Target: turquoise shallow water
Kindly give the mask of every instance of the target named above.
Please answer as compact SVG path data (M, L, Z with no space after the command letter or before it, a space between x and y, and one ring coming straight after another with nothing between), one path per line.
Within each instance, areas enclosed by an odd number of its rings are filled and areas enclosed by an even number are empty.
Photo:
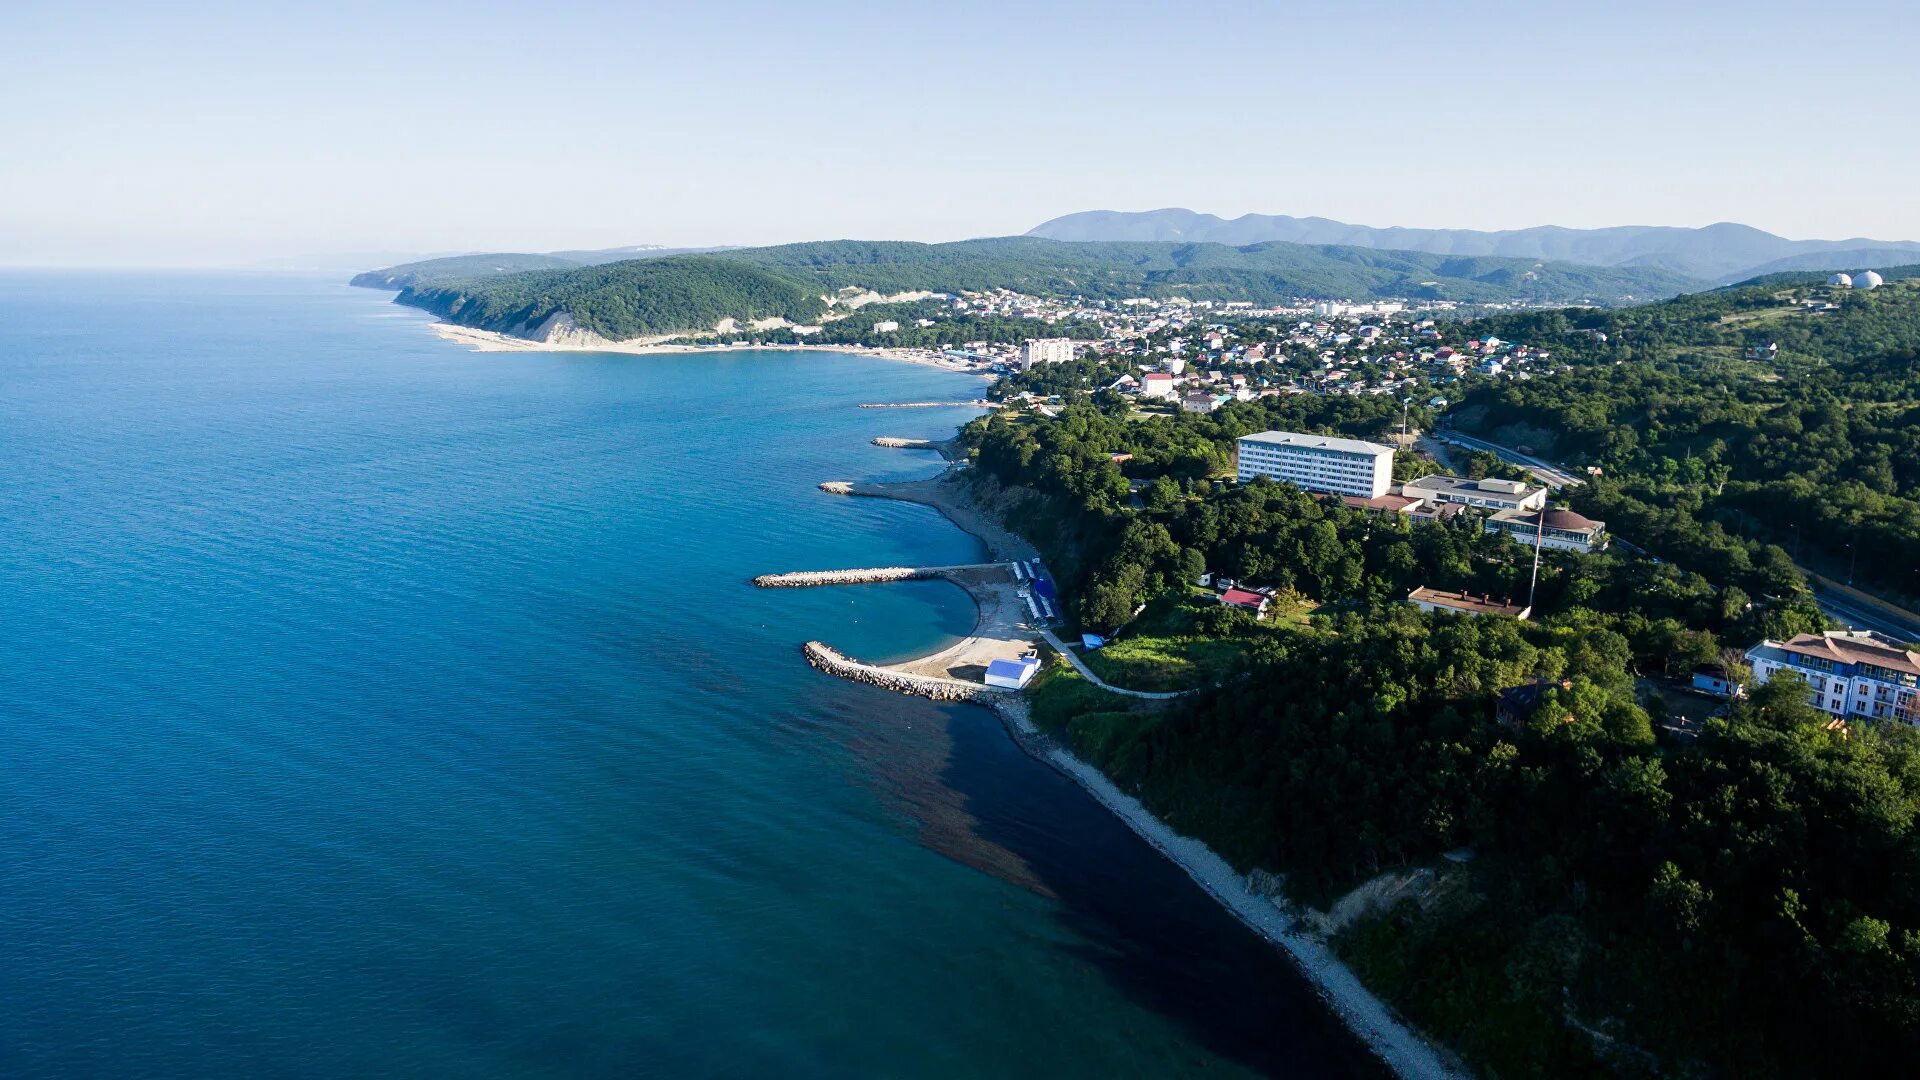
M989 713L897 698L812 673L796 647L810 636L877 659L931 648L968 629L972 604L944 582L765 593L745 582L765 570L969 561L979 545L924 508L822 495L818 480L926 476L932 456L870 447L873 435L945 436L967 410L858 410L858 402L965 396L976 385L946 373L853 357L762 353L658 359L584 354L472 354L440 341L385 295L297 277L0 274L0 1076L969 1076L1371 1075L1375 1069L1280 959L1074 787L1017 751Z

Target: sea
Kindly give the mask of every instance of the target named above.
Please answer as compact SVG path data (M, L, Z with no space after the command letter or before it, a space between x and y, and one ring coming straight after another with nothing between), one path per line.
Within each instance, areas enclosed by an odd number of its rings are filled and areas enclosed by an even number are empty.
M939 471L933 454L873 447L874 436L946 437L973 409L859 409L861 403L971 399L982 386L971 376L840 353L731 352L674 356L471 352L435 337L426 315L320 275L0 272L0 1077L1094 1077L1377 1076L1381 1070L1287 962L1071 782L1020 751L991 712L900 697L815 673L799 649L811 637L878 661L941 647L971 628L972 601L944 581L768 592L748 583L765 571L974 562L982 547L928 508L821 493L820 481L914 479Z

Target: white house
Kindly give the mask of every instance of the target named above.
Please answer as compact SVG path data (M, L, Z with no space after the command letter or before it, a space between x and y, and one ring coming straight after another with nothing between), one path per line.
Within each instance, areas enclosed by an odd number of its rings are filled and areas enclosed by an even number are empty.
M1831 631L1821 634L1801 634L1787 641L1764 640L1744 654L1752 667L1755 685L1763 684L1783 672L1799 676L1809 687L1812 705L1834 716L1897 720L1909 724L1920 723L1920 655L1892 637L1868 631Z
M1242 483L1261 477L1292 482L1303 489L1372 499L1386 494L1391 487L1393 448L1361 440L1308 434L1271 431L1245 436L1238 440L1238 477Z
M1176 379L1173 374L1162 372L1153 372L1143 375L1140 395L1145 398L1157 398L1170 399L1176 396Z
M884 320L873 323L872 332L877 333L887 333L896 332L900 329L900 325L898 321L890 320Z

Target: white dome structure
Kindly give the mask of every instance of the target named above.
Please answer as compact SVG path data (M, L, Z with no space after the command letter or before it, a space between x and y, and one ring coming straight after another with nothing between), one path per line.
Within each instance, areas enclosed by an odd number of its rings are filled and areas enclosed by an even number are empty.
M1854 284L1852 279L1847 273L1837 273L1828 279L1827 284L1832 287L1843 288L1850 288Z
M1874 271L1868 270L1853 279L1854 287L1864 289L1874 289L1885 283L1881 275Z

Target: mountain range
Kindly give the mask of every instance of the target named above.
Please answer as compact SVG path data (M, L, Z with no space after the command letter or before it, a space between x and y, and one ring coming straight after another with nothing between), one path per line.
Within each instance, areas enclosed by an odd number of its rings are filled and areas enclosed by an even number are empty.
M537 270L559 270L601 265L614 262L710 252L720 248L674 248L655 245L634 245L606 249L568 250L545 253L472 253L423 259L356 274L349 283L361 287L402 289L430 280L479 277Z
M1065 241L1208 242L1239 246L1273 241L1423 252L1455 256L1484 256L1541 259L1601 266L1655 268L1718 285L1768 273L1792 270L1851 270L1914 262L1920 255L1920 243L1857 238L1844 240L1791 240L1745 225L1724 222L1703 227L1627 226L1583 230L1552 226L1500 231L1360 226L1319 217L1249 214L1230 219L1180 208L1137 212L1087 211L1054 218L1031 229L1026 235Z

